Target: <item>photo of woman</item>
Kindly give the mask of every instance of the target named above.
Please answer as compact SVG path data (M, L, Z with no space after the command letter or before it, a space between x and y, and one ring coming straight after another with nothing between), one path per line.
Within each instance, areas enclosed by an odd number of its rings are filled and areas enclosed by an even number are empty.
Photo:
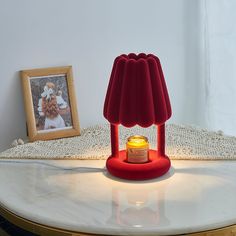
M37 130L40 132L44 132L52 130L56 130L68 128L71 128L72 124L69 103L69 99L67 85L65 75L55 75L57 76L37 77L31 77L30 80L31 87L33 98L34 111Z

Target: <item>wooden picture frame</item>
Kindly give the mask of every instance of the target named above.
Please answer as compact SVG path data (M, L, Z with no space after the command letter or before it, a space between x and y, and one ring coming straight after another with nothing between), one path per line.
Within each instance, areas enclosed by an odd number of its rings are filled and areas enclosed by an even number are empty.
M80 128L79 124L76 100L73 81L72 68L71 66L66 66L64 67L58 67L38 69L26 70L21 70L21 77L27 125L29 141L42 140L47 140L80 135Z

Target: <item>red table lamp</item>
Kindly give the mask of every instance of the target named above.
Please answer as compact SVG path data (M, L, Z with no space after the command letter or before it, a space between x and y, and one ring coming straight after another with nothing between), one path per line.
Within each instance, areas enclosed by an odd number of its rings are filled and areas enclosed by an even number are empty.
M163 175L170 169L170 160L165 154L165 121L171 117L171 107L167 89L165 82L164 77L159 59L155 55L142 53L138 54L130 53L132 54L118 56L114 62L108 87L104 105L104 117L110 122L111 134L111 156L107 159L106 166L110 174L120 178L134 180L143 180L155 178ZM119 143L118 126L120 124L126 127L131 127L137 125L144 127L148 127L154 124L157 125L157 150L149 150L145 149L145 140L140 136L131 137L130 141L133 137L134 143L134 148L129 150L123 150L119 151ZM143 160L146 154L148 159L142 163L137 160ZM133 160L134 158L138 161L135 164ZM130 159L126 156L130 154Z

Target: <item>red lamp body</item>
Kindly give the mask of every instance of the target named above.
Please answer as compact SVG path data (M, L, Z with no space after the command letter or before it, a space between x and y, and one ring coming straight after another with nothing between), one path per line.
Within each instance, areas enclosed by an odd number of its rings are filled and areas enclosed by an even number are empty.
M121 55L116 58L114 62L108 87L104 105L104 117L110 122L111 132L111 156L107 159L106 166L110 174L120 178L134 180L143 180L155 178L163 175L170 169L170 160L165 154L165 121L171 117L171 106L165 81L160 61L155 55L151 54L147 55L143 53L137 54L131 53L127 55ZM126 127L131 127L138 125L145 128L154 124L157 125L157 150L149 150L149 160L147 163L137 164L126 162L126 150L119 151L119 142L118 127L120 124Z

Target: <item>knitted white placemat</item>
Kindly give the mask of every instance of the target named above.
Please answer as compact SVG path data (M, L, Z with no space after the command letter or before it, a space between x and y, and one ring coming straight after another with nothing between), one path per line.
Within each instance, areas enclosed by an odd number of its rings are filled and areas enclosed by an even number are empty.
M17 146L0 153L0 158L23 159L106 159L110 154L110 128L109 123L105 125L98 125L86 128L81 130L81 136L47 141L38 141ZM236 137L223 135L221 131L215 132L209 131L195 127L172 124L166 124L166 154L172 159L183 159L188 160L192 159L205 160L223 160L227 159L236 160ZM147 136L149 140L151 148L156 149L156 125L145 129L137 126L130 129L120 126L119 128L120 138L120 149L124 149L127 137L135 134Z

